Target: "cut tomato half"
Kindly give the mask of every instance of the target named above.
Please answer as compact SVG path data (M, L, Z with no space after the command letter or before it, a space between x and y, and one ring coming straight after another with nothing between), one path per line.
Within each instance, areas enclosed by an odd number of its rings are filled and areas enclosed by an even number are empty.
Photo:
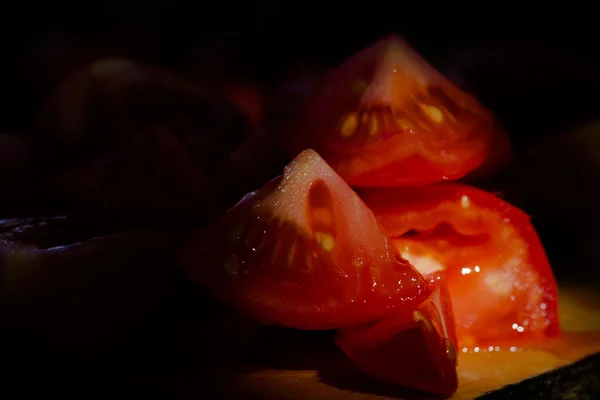
M493 137L493 116L473 97L464 93L432 67L400 38L392 35L363 50L347 60L326 79L321 88L309 104L299 129L291 130L287 141L290 151L295 154L305 148L314 148L351 186L368 187L420 185L438 181L458 179L481 164L485 158Z
M225 214L213 228L193 235L183 250L183 264L195 280L223 300L237 307L261 322L301 329L333 329L372 321L413 309L425 299L432 290L428 282L408 263L399 257L370 211L352 189L312 149L303 152L286 167L283 174L258 191L249 194Z
M415 310L400 314L373 324L339 330L336 339L336 343L354 363L366 373L382 381L419 390L445 395L452 395L458 387L456 363L456 341L450 296L445 284L437 284L428 299Z
M551 268L541 243L526 213L491 194L462 184L444 183L425 187L387 190L372 190L364 192L364 198L390 237L402 257L409 260L424 276L444 272L452 298L459 346L464 347L512 346L522 340L538 339L558 334L557 305L557 287Z

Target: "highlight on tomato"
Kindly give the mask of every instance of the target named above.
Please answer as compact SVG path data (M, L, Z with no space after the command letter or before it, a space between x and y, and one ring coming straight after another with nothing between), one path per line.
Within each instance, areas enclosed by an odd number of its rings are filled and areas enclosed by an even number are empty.
M365 190L363 198L389 235L398 252L424 275L447 281L452 300L459 348L482 350L537 340L557 335L559 331L556 282L544 250L530 219L525 213L494 195L466 185L451 183L443 183L424 187L395 189Z
M400 314L378 322L339 330L336 337L336 343L353 362L366 373L382 381L431 393L450 395L458 389L456 342L454 322L450 297L446 285L442 283L435 285L435 289L425 301L414 310Z
M293 155L306 148L313 148L353 187L385 187L421 185L439 181L458 179L481 164L488 153L494 134L494 117L472 96L463 92L430 65L406 43L397 36L390 36L355 54L330 74L312 99L298 125L285 139L289 150Z
M212 227L191 236L182 253L182 263L193 279L222 300L238 308L261 323L274 324L300 329L332 329L356 325L413 310L426 299L432 290L430 284L407 262L399 257L373 215L354 191L313 150L306 150L285 167L284 173L260 189L247 195Z

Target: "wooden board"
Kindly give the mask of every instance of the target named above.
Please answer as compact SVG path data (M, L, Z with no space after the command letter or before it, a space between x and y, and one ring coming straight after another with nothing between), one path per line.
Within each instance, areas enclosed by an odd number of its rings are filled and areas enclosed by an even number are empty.
M213 317L211 324L215 329L206 330L207 309L200 313L195 303L184 297L167 312L172 320L159 320L151 330L158 329L134 349L100 368L51 371L35 374L30 371L11 375L4 371L0 381L0 398L5 399L104 399L114 397L182 399L237 399L290 400L307 398L353 400L422 399L427 397L378 382L359 372L335 346L330 332L303 332L280 329L265 329L256 337L252 324L240 323L235 319ZM561 315L565 333L562 339L548 344L546 348L528 351L459 354L459 371L460 387L453 400L473 399L485 393L574 362L600 350L600 295L592 291L563 287L561 299ZM243 362L232 365L230 360L250 343L251 348Z
M423 398L418 394L381 384L365 376L344 359L343 355L330 343L331 338L322 334L277 332L265 335L256 345L247 362L239 366L228 376L226 386L221 388L231 398L284 399L288 400L309 398L361 400ZM564 333L562 338L546 345L544 349L477 353L459 354L459 371L460 387L453 400L472 399L485 393L522 380L569 364L600 351L600 295L577 289L566 287L561 290L561 314Z

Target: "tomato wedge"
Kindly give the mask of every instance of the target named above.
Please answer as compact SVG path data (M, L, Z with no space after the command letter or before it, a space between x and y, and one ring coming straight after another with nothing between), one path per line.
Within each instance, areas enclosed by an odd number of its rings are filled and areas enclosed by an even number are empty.
M557 303L557 287L551 268L541 243L529 218L525 213L492 194L462 184L442 183L425 187L365 191L364 198L390 237L402 257L408 260L424 275L430 275L444 271L452 298L459 347L486 349L490 346L511 346L526 340L535 340L558 334Z
M456 339L450 298L446 284L438 284L427 300L416 309L372 324L339 330L335 341L349 358L366 373L382 381L433 393L448 395L454 394L458 386L456 347Z
M463 92L430 65L397 36L390 36L361 51L347 60L327 78L318 92L309 104L303 119L287 140L290 152L294 154L305 148L314 148L352 187L382 187L420 185L438 181L458 179L482 163L489 149L493 137L494 117L475 98Z
M235 306L262 323L275 324L301 329L333 329L372 321L413 309L427 297L432 289L428 282L408 263L399 257L370 211L354 191L330 168L316 152L309 150L303 152L286 167L283 174L258 191L249 194L225 214L215 226L192 236L183 250L182 264L196 281L223 300Z

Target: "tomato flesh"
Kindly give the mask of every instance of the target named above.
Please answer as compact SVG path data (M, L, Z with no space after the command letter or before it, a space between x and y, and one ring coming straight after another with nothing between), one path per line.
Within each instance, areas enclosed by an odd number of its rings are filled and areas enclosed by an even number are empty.
M511 346L525 340L535 340L558 334L556 282L541 243L527 215L493 195L468 186L448 183L424 187L364 192L364 198L392 239L401 256L409 261L424 275L444 274L452 297L459 346L468 348L504 345Z
M415 310L405 313L368 325L339 330L335 342L355 364L368 374L378 379L389 383L434 393L450 395L456 391L458 384L456 365L456 341L450 296L444 284L438 284L427 300Z
M432 289L426 280L407 262L399 258L371 212L353 190L312 149L303 152L286 167L283 174L258 191L249 194L225 214L223 218L211 229L193 235L183 252L183 263L193 278L223 300L232 304L261 322L301 329L333 329L363 323L413 309L427 297Z
M308 106L300 127L289 135L288 146L294 154L305 148L315 148L325 159L351 186L368 187L420 185L438 181L458 179L483 162L493 137L494 124L492 115L473 97L464 93L438 72L397 36L392 36L378 42L356 54L331 73Z

